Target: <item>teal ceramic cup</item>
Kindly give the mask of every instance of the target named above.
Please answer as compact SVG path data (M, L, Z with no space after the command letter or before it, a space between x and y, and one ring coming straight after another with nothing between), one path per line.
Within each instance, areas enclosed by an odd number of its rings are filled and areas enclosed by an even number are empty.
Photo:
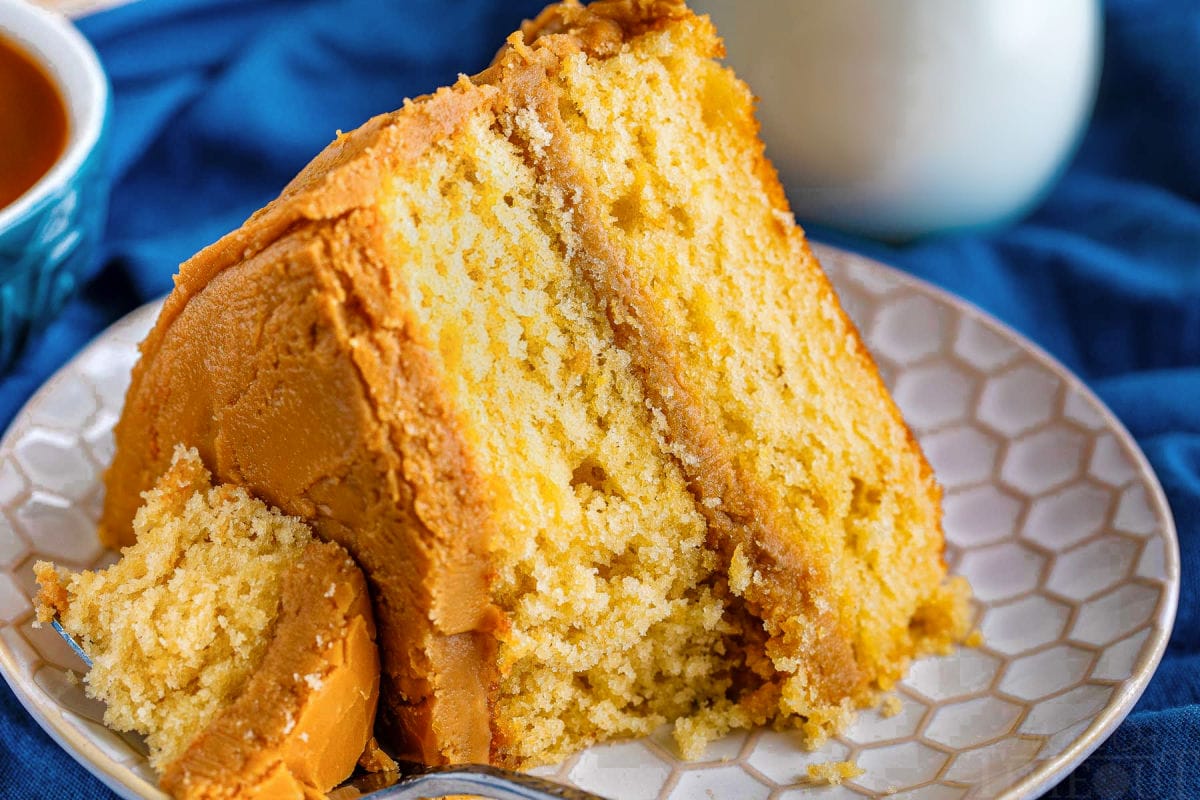
M64 99L70 128L66 149L49 171L24 194L0 210L0 371L10 366L31 335L48 325L77 290L96 254L107 216L108 180L104 157L107 123L110 112L110 94L107 79L92 47L69 21L22 0L0 0L0 36L20 46L41 65Z

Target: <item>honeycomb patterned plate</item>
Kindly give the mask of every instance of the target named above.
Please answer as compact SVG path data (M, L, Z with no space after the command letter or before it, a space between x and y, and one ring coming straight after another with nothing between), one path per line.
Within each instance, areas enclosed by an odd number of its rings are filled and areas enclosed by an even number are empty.
M936 800L1033 797L1053 785L1112 732L1145 688L1167 641L1177 602L1180 563L1173 525L1160 485L1128 433L1082 384L1038 349L969 305L894 270L845 252L821 248L820 255L944 486L948 562L973 584L982 646L915 663L896 693L900 711L888 717L872 710L818 752L805 752L795 733L766 730L739 733L713 744L701 760L687 764L677 758L666 730L646 739L595 747L541 773L620 800L723 798L742 800L828 800L884 796ZM66 675L80 665L52 630L33 628L31 564L42 557L80 569L110 562L92 532L102 499L101 473L112 454L111 428L118 417L138 342L152 324L158 305L150 305L114 325L48 382L25 407L0 444L0 667L22 703L65 749L123 797L162 797L138 749L100 724L101 712ZM863 773L839 786L818 787L806 779L807 764L853 760Z

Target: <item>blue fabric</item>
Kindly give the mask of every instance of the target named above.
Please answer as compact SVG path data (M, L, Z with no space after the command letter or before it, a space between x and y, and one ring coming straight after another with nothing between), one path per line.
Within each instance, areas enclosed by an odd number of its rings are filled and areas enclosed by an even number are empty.
M1106 11L1106 57L1097 112L1076 160L1042 206L1021 222L990 234L956 235L894 248L818 230L814 235L905 268L978 304L1043 346L1086 381L1137 436L1164 485L1175 515L1182 547L1184 578L1178 622L1164 663L1132 715L1106 743L1050 796L1060 798L1200 797L1200 608L1194 576L1200 553L1200 83L1200 7L1190 0L1111 0ZM461 0L451 6L439 0L142 0L81 22L111 74L115 95L111 161L115 187L105 249L87 289L0 380L0 428L5 427L34 389L93 336L132 308L168 291L178 262L236 225L273 196L335 133L486 64L504 35L539 7L542 0ZM0 684L0 795L26 798L107 797L108 793L43 733Z

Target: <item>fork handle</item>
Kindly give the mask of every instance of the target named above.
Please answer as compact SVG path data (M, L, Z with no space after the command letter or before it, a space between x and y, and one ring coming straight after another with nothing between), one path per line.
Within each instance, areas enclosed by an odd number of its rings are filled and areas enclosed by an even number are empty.
M597 795L537 777L501 768L479 765L426 768L422 773L406 776L390 787L367 795L368 800L406 800L464 794L501 800L606 800Z

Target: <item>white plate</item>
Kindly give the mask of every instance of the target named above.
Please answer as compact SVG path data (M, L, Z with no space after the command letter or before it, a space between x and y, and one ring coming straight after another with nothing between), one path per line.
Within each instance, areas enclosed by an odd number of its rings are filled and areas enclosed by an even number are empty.
M944 485L949 564L973 583L984 645L948 657L917 662L898 691L903 710L889 719L871 711L817 753L803 752L795 733L761 730L739 733L711 746L701 762L683 763L674 756L669 735L591 748L557 767L538 771L621 800L706 797L791 800L799 797L1027 798L1050 788L1112 732L1142 693L1165 647L1178 599L1179 559L1173 523L1158 481L1128 433L1082 384L1036 347L964 302L887 267L841 251L819 247L819 254ZM46 558L80 569L111 559L97 544L93 528L101 506L102 471L112 454L111 428L119 413L137 345L156 317L155 303L117 322L49 381L21 412L0 444L0 667L22 703L67 751L123 797L162 797L142 756L99 723L101 709L64 677L79 664L51 629L32 629L33 561ZM865 773L840 787L815 789L803 780L807 763L854 759Z

